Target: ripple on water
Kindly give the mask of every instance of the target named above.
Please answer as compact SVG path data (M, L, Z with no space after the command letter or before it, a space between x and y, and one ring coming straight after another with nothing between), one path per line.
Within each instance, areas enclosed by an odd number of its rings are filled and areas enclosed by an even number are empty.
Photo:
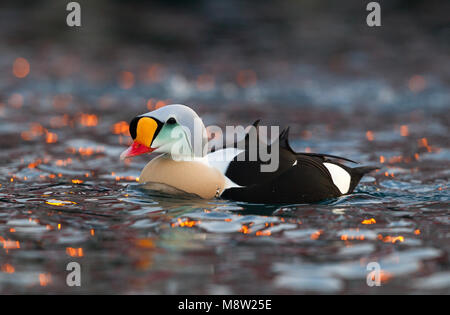
M339 293L344 288L344 284L341 280L337 278L323 266L305 263L294 263L292 264L278 263L273 266L272 270L277 274L274 281L275 285L279 287L296 291L332 293Z
M427 277L422 277L418 279L413 280L413 282L412 286L416 289L420 291L427 290L440 290L449 289L450 287L450 272L438 272L438 273L431 275Z
M85 95L76 86L72 104L65 108L71 124L51 131L58 134L58 143L45 143L45 137L22 141L27 145L18 146L10 130L20 130L29 119L21 110L6 106L8 121L1 117L0 130L2 141L0 176L0 293L30 292L45 293L56 292L71 293L65 284L65 267L68 260L82 262L90 281L80 292L111 293L125 292L171 294L224 292L234 294L386 292L407 293L449 292L448 253L449 223L448 207L449 147L443 136L447 134L446 111L437 116L407 115L390 112L389 118L373 122L373 115L362 112L355 121L351 111L344 115L338 111L333 111L343 123L336 126L335 120L315 106L306 110L291 93L278 93L298 104L289 108L260 105L257 114L287 124L289 120L309 123L292 124L292 143L298 151L321 152L340 155L359 160L362 165L380 165L380 170L364 177L353 194L315 204L265 205L223 200L203 200L189 196L174 196L147 189L135 181L147 159L139 156L132 161L119 162L118 157L130 139L126 132L112 133L111 126L139 112L145 102L137 96L136 105L104 110L102 106L88 107L97 104L102 95ZM213 123L217 119L246 124L256 113L224 109L218 117L217 107L207 106L200 108ZM374 261L380 264L383 274L382 288L377 292L366 285L367 263ZM48 109L35 105L33 119L47 129L49 102L42 102ZM99 120L96 126L79 125L80 108L96 114ZM266 86L273 95L273 83L258 79L258 88L244 90L239 95L249 96ZM106 91L113 104L122 104L128 98L111 88ZM313 87L313 93L305 93L317 100L322 97L321 89ZM196 84L183 77L183 81L194 93ZM409 131L408 135L401 134L399 126ZM362 123L346 124L346 119ZM351 93L351 83L344 94ZM306 74L315 74L310 70L304 70ZM347 102L346 96L338 102Z

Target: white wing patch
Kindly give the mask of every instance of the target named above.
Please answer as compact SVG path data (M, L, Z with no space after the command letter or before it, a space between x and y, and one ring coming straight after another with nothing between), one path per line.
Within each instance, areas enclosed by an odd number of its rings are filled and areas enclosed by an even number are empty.
M339 166L331 163L323 163L323 164L329 171L331 175L334 185L339 189L342 194L344 194L348 192L350 187L351 177L349 173L346 170Z
M206 158L210 166L211 166L219 170L224 176L231 161L239 154L244 151L236 148L226 148L207 154ZM244 187L235 183L225 176L226 183L225 184L225 189L236 187Z
M225 174L231 161L240 153L244 151L236 148L226 148L224 149L218 150L214 152L210 153L206 156L208 163L213 167L217 169L223 174Z

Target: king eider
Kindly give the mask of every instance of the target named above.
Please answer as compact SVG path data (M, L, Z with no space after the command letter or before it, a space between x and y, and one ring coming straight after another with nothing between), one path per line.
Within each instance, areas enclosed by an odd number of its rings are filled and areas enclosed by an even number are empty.
M165 106L134 118L128 127L134 142L128 149L121 154L121 159L151 152L161 153L145 166L139 177L139 182L147 185L151 188L168 193L187 193L206 199L218 198L255 203L311 203L333 198L352 193L354 189L364 174L376 169L375 167L361 167L351 168L336 161L343 160L356 163L348 159L331 155L312 153L297 153L290 147L288 139L288 129L283 130L276 141L268 144L260 140L258 136L257 122L250 129L244 139L218 149L208 149L208 140L205 126L197 114L185 105L176 104ZM277 168L271 171L263 171L262 167L270 162L260 157L258 149L265 145L266 152L275 152L274 149L278 149ZM251 139L252 131L256 138L256 142Z

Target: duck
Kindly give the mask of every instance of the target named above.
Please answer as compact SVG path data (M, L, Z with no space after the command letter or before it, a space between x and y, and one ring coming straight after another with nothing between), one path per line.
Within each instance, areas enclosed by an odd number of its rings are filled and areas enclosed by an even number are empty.
M147 188L174 195L187 194L206 199L224 199L242 202L261 204L296 204L320 202L351 194L363 176L378 168L371 166L349 167L342 162L357 163L347 158L326 154L294 151L289 143L289 127L283 130L274 141L263 141L258 120L248 127L244 137L231 143L211 147L208 141L208 135L204 123L194 110L183 104L171 104L134 117L129 124L129 131L133 141L130 147L120 155L121 160L148 153L160 154L149 161L141 171L138 181ZM270 152L270 160L264 152Z

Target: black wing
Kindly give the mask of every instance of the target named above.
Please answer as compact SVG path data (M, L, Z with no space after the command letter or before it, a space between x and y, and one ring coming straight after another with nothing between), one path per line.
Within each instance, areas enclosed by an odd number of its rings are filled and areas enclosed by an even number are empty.
M331 176L327 168L323 165L321 157L304 155L297 153L290 147L288 139L289 128L284 129L280 134L278 139L269 145L261 141L258 136L257 124L259 120L252 125L257 128L251 128L242 143L242 142L237 143L238 147L244 148L244 151L237 155L230 163L225 174L233 182L241 186L258 185L275 179L285 172L291 169L297 165L301 165L316 169L316 171L326 178L331 180ZM272 172L263 172L261 168L277 161L267 160L267 156L276 157L269 154L263 158L260 154L260 150L261 146L265 146L263 152L272 153L272 149L277 146L279 147L278 164L276 170ZM252 132L256 133L256 148L250 148L250 137ZM256 160L251 157L255 157L250 154L251 149L256 150L257 153Z
M288 140L289 128L282 131L277 141L269 145L262 142L257 138L258 159L253 161L249 159L250 144L249 143L250 133L258 130L253 127L246 136L243 143L239 143L244 150L231 161L225 173L228 178L241 187L228 188L222 193L223 198L250 202L267 203L282 203L315 202L336 197L343 195L334 184L330 173L323 163L329 158L343 160L355 163L354 161L338 156L314 153L297 153L291 147ZM264 162L259 155L259 146L265 146L266 152L271 152L274 146L279 146L279 161L277 169L272 172L262 172L261 167L265 164L269 164L271 160ZM342 167L351 175L350 189L348 193L352 192L364 174L376 168L373 167L363 167L351 168L334 161L330 162Z

